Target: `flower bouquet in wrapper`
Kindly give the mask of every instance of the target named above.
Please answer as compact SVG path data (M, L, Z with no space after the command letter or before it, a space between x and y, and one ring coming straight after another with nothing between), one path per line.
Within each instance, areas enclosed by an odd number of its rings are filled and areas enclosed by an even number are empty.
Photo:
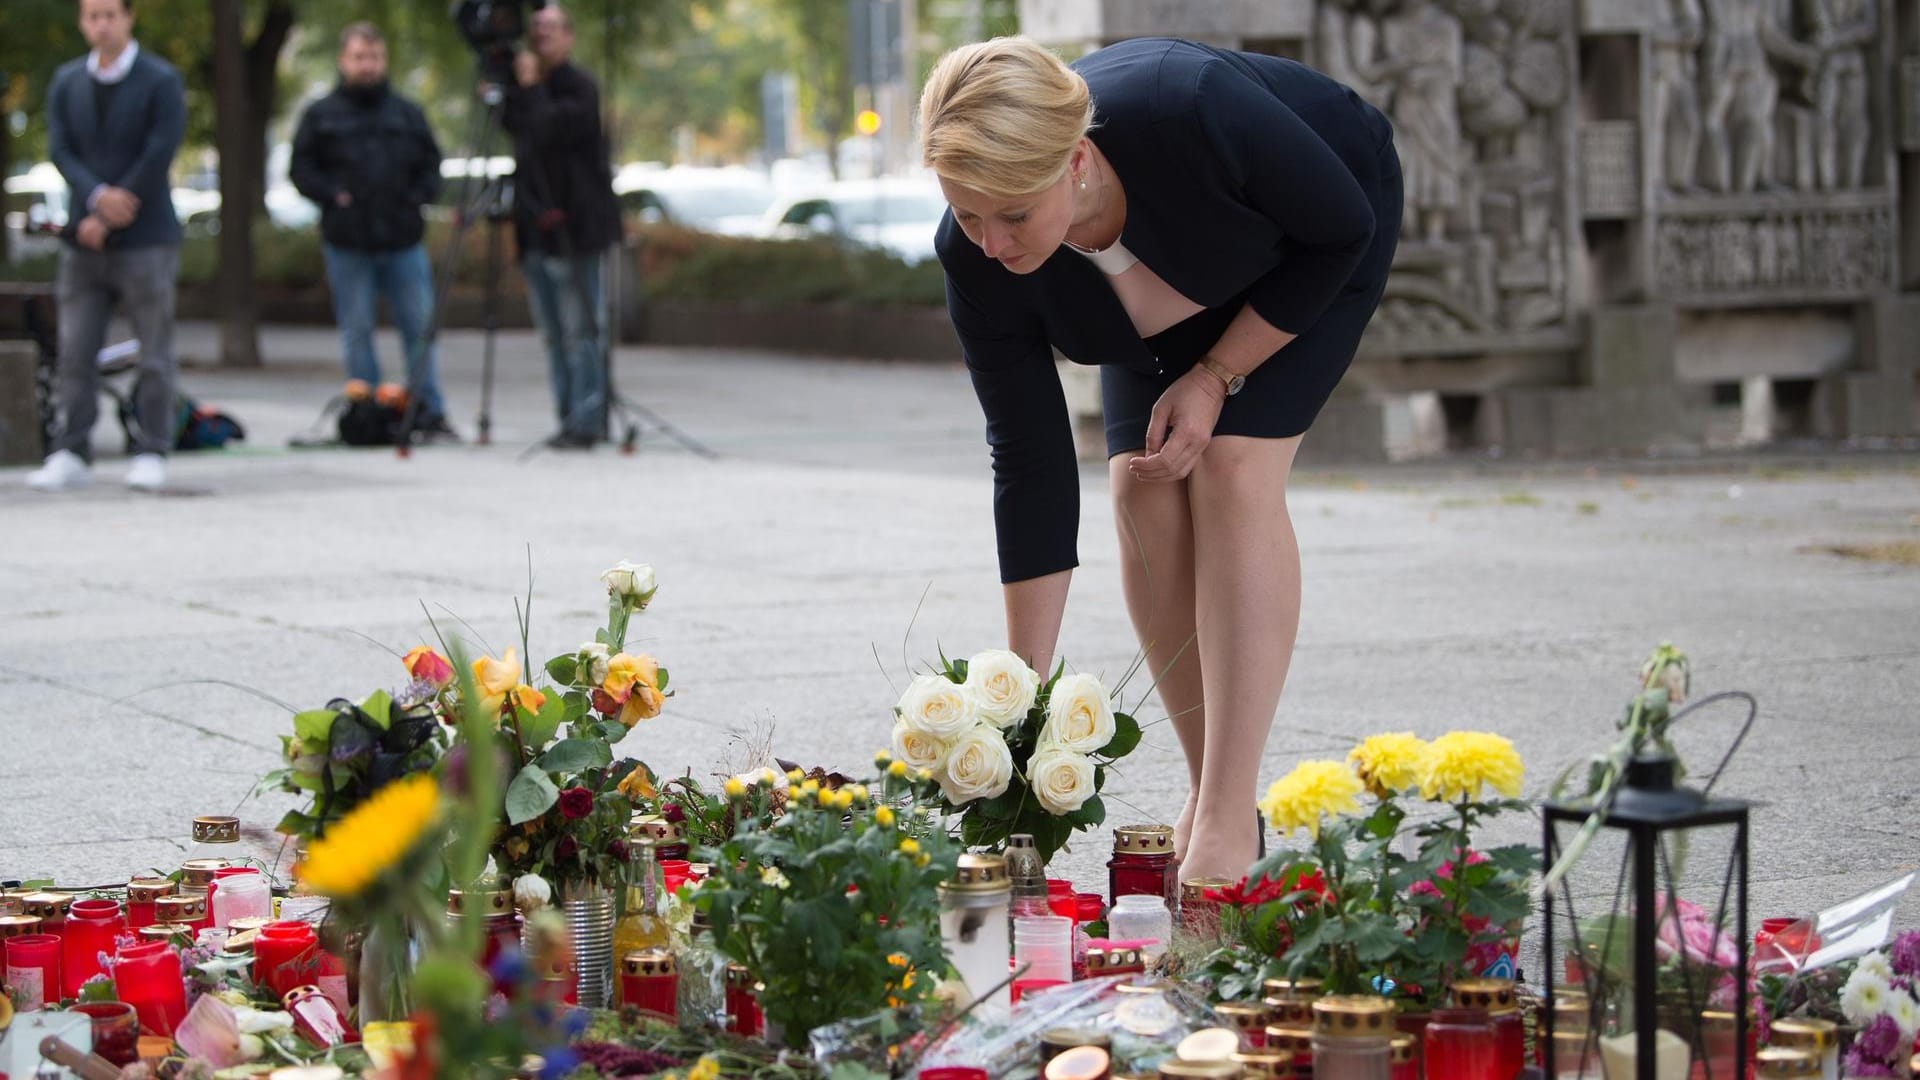
M1064 666L1046 681L1014 653L995 649L966 660L943 660L938 672L916 677L896 706L891 751L894 759L938 785L934 806L960 818L960 839L966 847L1003 846L1013 833L1031 834L1043 860L1050 860L1075 831L1096 827L1106 819L1101 792L1109 768L1138 745L1142 732L1135 718L1114 708L1113 695L1092 674L1064 674Z

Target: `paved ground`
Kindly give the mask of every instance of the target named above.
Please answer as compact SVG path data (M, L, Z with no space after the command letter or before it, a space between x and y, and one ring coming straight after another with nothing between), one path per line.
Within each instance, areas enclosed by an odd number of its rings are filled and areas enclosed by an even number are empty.
M431 449L402 462L385 452L287 449L338 382L331 334L291 329L271 332L265 372L190 371L191 392L234 412L253 435L244 450L176 460L180 496L139 498L111 483L58 499L26 492L20 471L0 472L0 814L0 878L46 876L76 886L178 863L193 814L232 811L264 829L281 813L277 797L249 798L254 779L273 766L288 716L261 696L305 707L402 681L395 655L428 637L425 610L503 648L533 560L533 651L543 657L586 639L605 609L596 573L620 557L652 561L664 586L639 635L672 669L678 696L622 747L665 770L741 767L743 747L768 741L785 757L855 767L885 741L890 703L910 664L998 643L999 613L980 422L961 370L720 352L624 349L620 385L722 455L708 462L649 432L638 456L521 454L551 426L543 373L530 337L503 337L494 447ZM1827 545L1920 542L1920 457L1840 455L1541 468L1472 462L1390 469L1310 470L1293 493L1308 582L1299 651L1263 772L1276 778L1302 756L1339 755L1359 735L1483 726L1510 735L1528 758L1530 794L1576 757L1606 745L1643 653L1664 638L1693 652L1700 691L1747 688L1761 699L1762 717L1721 784L1726 793L1755 799L1754 915L1811 911L1920 863L1920 567L1832 555ZM1078 667L1117 675L1132 656L1101 473L1087 474L1080 571L1062 650ZM1160 725L1110 789L1117 821L1167 819L1178 810L1185 779L1169 729ZM446 371L456 417L470 434L479 395L477 337L449 334ZM1079 845L1059 863L1089 889L1104 881L1105 831ZM1731 716L1683 733L1697 768L1706 768L1731 737ZM208 356L211 329L187 327L183 351ZM1920 926L1920 897L1899 918Z

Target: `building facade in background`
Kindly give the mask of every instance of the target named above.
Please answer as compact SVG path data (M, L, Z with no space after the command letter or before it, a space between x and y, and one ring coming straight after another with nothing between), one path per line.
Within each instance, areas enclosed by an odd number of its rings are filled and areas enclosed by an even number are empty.
M1492 446L1543 453L1693 448L1806 435L1847 440L1920 434L1915 392L1920 326L1920 3L1915 0L1021 0L1024 32L1071 53L1132 37L1166 34L1302 60L1352 85L1392 119L1407 178L1406 218L1392 282L1323 439L1348 455L1381 445L1397 456L1446 446Z

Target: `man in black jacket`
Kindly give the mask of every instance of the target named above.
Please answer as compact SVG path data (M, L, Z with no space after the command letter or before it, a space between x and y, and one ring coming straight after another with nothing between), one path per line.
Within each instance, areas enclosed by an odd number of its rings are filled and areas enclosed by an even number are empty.
M570 62L574 39L571 17L551 2L530 16L529 51L515 57L516 86L505 88L503 124L513 137L515 163L515 233L532 308L548 349L555 404L562 428L550 444L562 448L590 448L604 433L607 391L602 365L608 337L602 314L601 259L620 236L620 219L612 188L608 146L601 127L598 91L591 77Z
M376 27L362 21L342 31L338 87L305 110L294 138L290 175L297 189L320 206L324 255L349 378L377 386L381 375L374 345L377 297L384 296L405 345L409 388L421 395L417 430L431 437L452 438L437 377L437 349L426 339L434 305L431 265L423 240L422 205L432 200L440 187L440 152L421 108L389 89L385 41Z

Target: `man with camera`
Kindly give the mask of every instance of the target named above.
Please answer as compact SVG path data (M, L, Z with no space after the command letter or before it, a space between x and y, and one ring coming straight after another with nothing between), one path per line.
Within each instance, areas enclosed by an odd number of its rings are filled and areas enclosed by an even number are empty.
M437 347L428 338L435 293L420 208L439 192L441 155L422 109L389 89L385 39L371 23L355 22L342 31L337 88L305 110L294 137L289 177L301 193L320 206L324 256L349 379L375 386L382 381L374 344L378 299L384 297L404 343L408 392L419 396L416 431L431 439L457 439L448 423L437 375Z
M547 347L560 430L549 444L562 449L590 449L604 434L608 393L603 363L608 343L603 311L601 259L620 238L620 218L613 190L608 145L602 129L598 88L589 76L571 62L574 34L571 16L551 3L531 13L527 49L513 57L514 84L504 88L502 124L513 137L515 162L514 217L516 239L531 306Z

